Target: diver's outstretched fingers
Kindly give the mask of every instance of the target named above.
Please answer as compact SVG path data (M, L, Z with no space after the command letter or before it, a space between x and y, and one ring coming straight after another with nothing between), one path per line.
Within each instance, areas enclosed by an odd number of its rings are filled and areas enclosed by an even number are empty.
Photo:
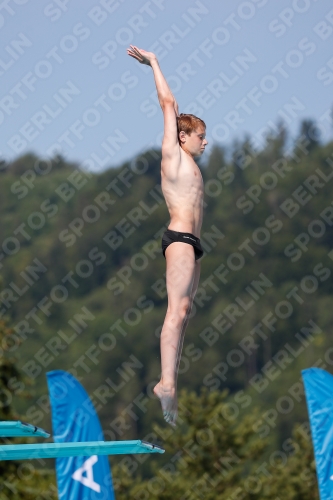
M128 55L129 55L134 58L138 60L140 62L142 62L142 56L140 57L132 50L131 49L127 49L127 51Z

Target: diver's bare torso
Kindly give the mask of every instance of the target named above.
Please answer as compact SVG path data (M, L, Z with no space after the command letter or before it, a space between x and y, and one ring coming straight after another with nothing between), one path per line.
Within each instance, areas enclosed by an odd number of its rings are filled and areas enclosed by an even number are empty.
M199 168L191 156L180 147L180 158L162 158L161 169L161 174L162 180L161 185L170 216L170 222L168 228L171 230L190 233L199 238L202 222L203 202L204 188L202 176ZM169 167L171 162L173 163L172 168ZM172 172L172 177L169 173Z

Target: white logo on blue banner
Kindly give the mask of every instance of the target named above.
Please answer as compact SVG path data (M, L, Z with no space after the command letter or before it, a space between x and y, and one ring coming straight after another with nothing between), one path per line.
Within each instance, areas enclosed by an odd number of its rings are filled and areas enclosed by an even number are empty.
M72 474L72 478L77 481L82 483L85 486L89 488L98 493L102 490L100 485L94 481L93 472L93 465L97 463L98 459L97 455L93 455L84 462L83 465Z

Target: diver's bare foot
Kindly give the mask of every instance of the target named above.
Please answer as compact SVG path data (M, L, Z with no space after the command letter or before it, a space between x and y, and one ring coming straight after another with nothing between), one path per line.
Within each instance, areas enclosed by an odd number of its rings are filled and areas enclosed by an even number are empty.
M164 386L160 381L153 389L154 394L160 399L164 418L170 425L175 426L178 412L178 408L177 401L176 391L174 387L170 387Z

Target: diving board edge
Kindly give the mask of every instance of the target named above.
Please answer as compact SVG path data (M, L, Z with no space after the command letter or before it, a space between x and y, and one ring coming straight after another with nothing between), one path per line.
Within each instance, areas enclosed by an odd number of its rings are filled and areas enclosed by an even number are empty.
M82 456L103 455L138 454L149 453L163 453L166 451L159 446L152 443L139 440L134 440L130 441L108 441L86 442L47 443L24 444L12 445L6 445L0 446L0 461L11 460L65 457Z
M50 433L41 428L31 424L25 422L19 421L0 421L0 437L44 437L46 438L50 437Z

